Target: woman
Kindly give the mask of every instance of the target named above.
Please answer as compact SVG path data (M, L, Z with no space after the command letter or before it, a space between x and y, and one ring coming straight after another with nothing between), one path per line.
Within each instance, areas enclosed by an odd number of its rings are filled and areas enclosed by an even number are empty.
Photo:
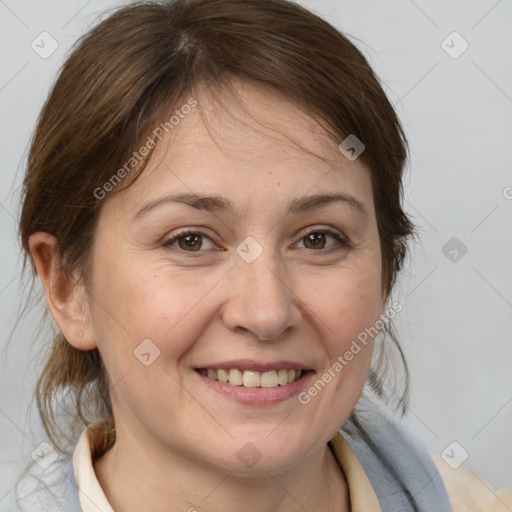
M397 344L391 322L402 306L389 298L414 228L401 207L401 181L407 146L397 117L364 57L342 34L313 14L285 0L180 0L172 2L146 2L121 8L86 35L67 60L41 114L29 156L20 231L27 257L42 282L49 311L59 329L35 393L50 443L63 452L85 424L71 458L51 462L51 449L38 459L40 471L23 480L18 491L21 510L146 511L160 510L343 511L510 510L511 492L495 495L464 469L455 474L439 457L432 459L387 410L396 391L385 382L382 334ZM406 393L396 405L405 407Z

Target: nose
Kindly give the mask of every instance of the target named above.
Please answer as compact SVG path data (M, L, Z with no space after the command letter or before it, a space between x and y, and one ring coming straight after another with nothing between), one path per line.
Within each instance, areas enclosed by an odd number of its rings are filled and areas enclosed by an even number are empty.
M265 252L253 262L248 263L240 258L235 264L228 277L228 297L222 309L222 317L224 325L231 331L240 334L250 334L256 337L261 341L276 341L282 337L283 333L299 325L302 320L302 314L299 307L300 299L294 294L290 277L276 258L266 257Z

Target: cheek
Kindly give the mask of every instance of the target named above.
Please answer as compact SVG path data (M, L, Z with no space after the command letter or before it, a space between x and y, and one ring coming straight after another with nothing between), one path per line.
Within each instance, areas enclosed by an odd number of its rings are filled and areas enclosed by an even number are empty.
M107 371L112 390L112 400L115 407L130 411L143 410L148 418L162 411L174 411L187 397L180 385L176 368L183 357L193 346L209 320L202 300L212 286L209 279L192 279L190 274L171 273L163 267L149 269L147 264L125 261L123 265L116 265L114 260L105 260L96 267L101 270L95 273L94 290L95 296L94 321L99 349ZM167 392L162 394L154 391L165 388Z
M312 296L311 307L314 314L323 320L330 343L341 348L349 340L355 339L361 332L373 325L380 316L384 303L381 292L379 272L370 272L366 269L350 268L336 274L333 274L323 288L322 293Z
M384 303L381 293L379 269L369 272L368 268L362 269L350 268L333 275L323 293L314 297L311 301L311 313L318 318L316 324L323 327L323 347L328 357L323 372L316 377L328 383L331 393L337 396L336 400L346 401L358 396L360 390L364 384L371 361L374 339L377 333L375 326L381 315Z
M330 436L343 424L356 404L364 386L372 358L374 330L375 323L380 317L383 302L380 285L380 272L378 267L364 266L352 266L332 274L330 279L324 283L323 293L310 295L311 313L316 325L321 329L322 348L326 356L324 365L298 397L299 403L304 407L304 411L310 411L311 422L311 431L328 432Z
M140 362L134 354L143 341L149 339L156 346L148 345L156 353L160 352L171 365L181 357L192 345L192 341L198 337L208 319L203 300L216 281L212 276L199 277L183 271L172 272L163 265L150 265L146 262L135 259L123 258L123 264L116 264L117 259L104 254L97 257L93 283L94 305L93 311L95 330L100 351L105 362L112 380L119 378L130 369L138 368Z

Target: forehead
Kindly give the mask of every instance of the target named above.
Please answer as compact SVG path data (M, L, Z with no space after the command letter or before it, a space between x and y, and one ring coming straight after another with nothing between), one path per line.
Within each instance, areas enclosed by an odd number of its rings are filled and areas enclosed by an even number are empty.
M338 149L339 141L334 140L312 117L300 109L297 105L269 86L238 81L232 90L212 93L202 88L193 96L183 98L183 105L189 104L192 99L197 101L197 108L177 108L172 130L158 144L147 167L136 182L115 196L114 202L123 203L123 210L133 210L147 200L167 192L175 192L208 195L231 196L247 207L257 199L258 194L267 194L266 200L285 200L313 193L340 192L359 196L362 202L372 203L370 172L360 160L350 162Z

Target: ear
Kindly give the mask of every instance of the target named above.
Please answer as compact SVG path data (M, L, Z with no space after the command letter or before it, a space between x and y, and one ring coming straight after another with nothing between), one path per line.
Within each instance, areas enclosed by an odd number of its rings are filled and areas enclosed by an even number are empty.
M91 326L90 310L88 306L86 291L82 285L78 284L74 276L67 276L61 268L61 256L59 251L58 242L54 235L44 232L35 232L29 236L29 247L39 275L44 291L48 307L52 316L60 330L70 345L79 350L89 350L98 346Z

